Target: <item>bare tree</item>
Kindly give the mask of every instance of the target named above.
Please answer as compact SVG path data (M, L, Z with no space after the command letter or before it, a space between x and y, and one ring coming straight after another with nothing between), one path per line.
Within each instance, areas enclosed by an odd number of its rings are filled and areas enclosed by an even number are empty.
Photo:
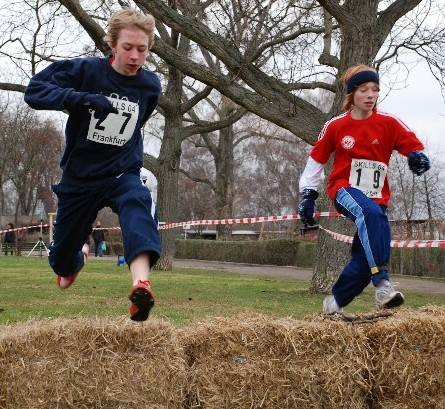
M444 163L435 153L429 156L433 164L432 168L420 178L417 178L409 171L406 159L400 155L395 155L391 162L392 198L388 213L391 220L403 221L406 227L405 232L405 237L410 238L415 237L413 229L416 221L420 221L429 227L424 233L421 239L433 239L439 237L441 233L443 216L444 216L443 192L445 188L443 175Z
M210 93L212 88L201 86L198 91L185 93L185 75L174 66L165 66L162 62L151 59L151 64L157 65L158 69L164 76L166 83L165 92L160 102L158 111L163 115L165 122L160 152L157 158L149 154L145 155L145 165L158 179L157 203L161 220L177 221L178 179L182 142L191 135L202 132L210 132L229 125L238 119L245 110L238 110L218 121L207 121L194 118L191 125L185 126L185 114L196 106ZM105 54L110 52L108 45L103 41L104 31L101 25L112 12L106 4L98 3L96 7L90 3L85 9L77 0L62 0L58 2L64 6L62 11L59 4L54 5L50 2L41 4L33 10L39 22L45 20L43 25L38 24L34 29L35 36L40 38L39 45L34 43L29 53L37 55L30 58L31 74L41 62L50 59L42 49L44 44L51 44L51 38L39 34L43 31L42 27L48 27L49 22L41 17L47 13L49 8L54 15L54 21L68 12L78 23L92 39L96 48L86 47L82 50L78 50L75 55L92 54L99 50ZM160 37L185 58L190 52L190 40L173 30L167 30L159 21L157 26ZM174 252L174 239L176 232L169 230L162 231L163 253L155 268L171 269ZM188 13L192 12L191 18L195 18L200 9L182 8L182 12Z
M292 2L269 1L261 3L271 19L281 17L281 35L273 37L277 30L273 30L266 24L259 28L270 32L270 38L256 48L239 48L224 28L224 20L219 26L211 27L178 13L161 0L136 0L137 4L143 7L166 25L183 34L212 54L225 65L225 72L215 74L192 58L183 59L166 43L158 42L154 51L170 64L176 67L186 74L214 87L226 96L255 114L291 131L296 137L313 144L323 124L328 117L341 112L342 90L338 85L338 78L346 68L357 63L375 64L384 78L385 70L389 70L404 50L413 50L422 58L426 58L442 86L443 78L438 74L445 64L441 50L445 40L443 26L439 24L431 29L425 29L425 19L438 2L415 0L398 0L382 4L377 0L339 2L334 0L322 0L304 3L300 6ZM319 250L311 291L326 291L337 276L340 265L344 263L347 256L346 248L342 243L333 241L329 236L320 233ZM300 91L323 89L334 93L335 97L327 114L309 102ZM275 66L258 66L257 60L267 52L273 53L276 66L280 66L280 73L288 72L284 78L269 74ZM206 11L207 15L224 16L219 12L227 3L221 1L210 4ZM296 61L289 55L303 55L310 50L308 60L301 59L297 72L292 72L290 65ZM344 231L344 221L324 221L330 227ZM406 21L398 21L420 5ZM245 1L246 8L255 2ZM442 11L438 20L444 19ZM328 204L322 197L321 204Z
M23 215L30 216L31 223L39 201L43 202L46 212L55 211L54 197L51 192L51 185L61 176L58 164L62 148L62 133L50 120L42 121L34 111L20 104L4 114L3 138L4 148L6 153L4 178L11 183L17 196L16 209L16 224L18 216Z
M197 182L206 184L213 192L215 200L215 218L220 219L230 218L234 216L233 210L234 190L234 152L238 141L235 140L234 129L234 125L230 125L212 133L200 133L200 135L190 138L190 141L197 149L204 148L208 151L212 159L214 166L214 171L208 172L207 168L200 172L192 163L187 164L189 168L195 168L191 171L182 166L181 172L189 178ZM233 102L226 98L222 98L220 106L214 105L213 108L215 112L220 119L230 117L235 115L240 119L246 111L238 109ZM217 228L219 238L223 238L230 232L230 227L226 225L218 225Z
M246 192L256 204L257 210L261 214L271 215L296 213L298 208L299 198L298 184L307 156L307 150L304 142L300 141L289 141L281 142L270 138L266 138L261 140L252 139L245 150L251 151L255 155L254 166L248 169L246 165L243 168L246 175L247 183L244 185Z
M170 66L178 70L183 78L192 78L216 90L247 110L288 130L297 138L313 144L325 120L341 110L342 90L338 85L338 78L346 67L359 63L368 63L379 68L383 83L391 84L389 73L396 67L403 67L397 58L407 49L426 61L442 86L445 61L443 57L444 33L443 10L438 10L438 0L399 0L383 2L377 0L355 1L324 0L299 2L281 0L206 1L189 1L135 0L134 4L153 14L167 35L160 34L152 51ZM97 48L102 49L99 20L90 16L104 15L109 3L88 3L88 10L75 0L60 0L93 40ZM339 263L343 262L345 250L339 243L334 243L320 235L320 254L329 253L329 259L336 261L327 265L320 257L314 273L316 285L311 287L315 290L338 273ZM311 102L309 95L316 94L322 90L334 95L331 106L323 110ZM186 37L190 42L190 52L184 52L176 39ZM231 20L244 24L245 30L231 30ZM162 166L174 166L176 162L163 155ZM428 26L427 15L435 14L437 25ZM209 61L217 61L221 68L216 70ZM11 89L14 84L8 83L0 85L4 89ZM200 130L196 133L210 132L216 129Z

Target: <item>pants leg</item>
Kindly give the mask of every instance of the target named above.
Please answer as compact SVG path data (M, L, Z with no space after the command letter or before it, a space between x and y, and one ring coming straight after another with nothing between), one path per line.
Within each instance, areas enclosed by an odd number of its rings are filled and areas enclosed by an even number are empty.
M15 243L13 242L6 242L5 244L4 242L5 250L5 256L7 256L8 250L12 256L14 253L14 249Z
M387 271L390 255L390 244L391 238L389 222L386 215L386 208L377 204L363 194L360 190L348 187L339 190L336 199L336 207L339 212L355 222L357 229L351 250L352 259L342 272L333 287L333 294L339 306L343 307L351 302L372 280L375 286L382 278L389 279Z
M80 271L84 264L83 254L81 250L83 245L87 242L88 238L92 231L92 225L97 215L99 209L103 207L100 201L98 201L99 193L97 189L92 187L84 187L61 184L53 186L53 190L56 194L58 198L58 206L56 220L54 224L54 232L53 241L49 247L49 262L51 267L57 275L64 276L70 276Z
M124 249L124 254L127 265L131 264L135 257L142 253L148 253L150 257L150 268L154 265L160 256L161 248L160 234L158 228L158 217L156 208L151 196L149 189L142 184L139 175L133 174L125 174L114 180L113 188L109 193L109 199L108 204L118 215L122 233Z
M340 307L344 307L348 304L367 287L371 279L371 275L365 252L359 238L358 234L356 232L351 248L351 259L340 274L332 289L333 294L337 303Z

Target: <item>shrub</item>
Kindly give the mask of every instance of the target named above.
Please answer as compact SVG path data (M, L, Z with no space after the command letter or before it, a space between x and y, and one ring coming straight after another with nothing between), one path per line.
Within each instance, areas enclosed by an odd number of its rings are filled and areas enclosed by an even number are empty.
M283 239L252 241L229 241L191 240L177 239L175 258L194 259L233 262L255 264L263 264L283 266L297 266L308 267L312 266L314 243L303 243L294 239ZM303 251L300 263L300 254L299 249L301 245Z

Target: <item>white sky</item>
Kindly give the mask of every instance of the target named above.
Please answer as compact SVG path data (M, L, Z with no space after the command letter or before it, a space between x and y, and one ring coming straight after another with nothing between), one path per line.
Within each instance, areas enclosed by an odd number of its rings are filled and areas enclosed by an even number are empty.
M428 151L432 154L436 155L445 152L445 103L439 85L430 72L425 64L421 63L411 70L407 81L408 86L401 90L393 90L379 105L379 109L397 116L412 129L426 146Z

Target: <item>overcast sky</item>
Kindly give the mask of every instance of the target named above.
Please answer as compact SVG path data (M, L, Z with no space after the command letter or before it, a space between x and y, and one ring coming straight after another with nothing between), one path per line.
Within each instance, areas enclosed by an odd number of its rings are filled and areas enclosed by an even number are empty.
M413 130L427 147L431 154L441 153L445 153L445 103L439 86L437 82L429 71L425 64L418 64L410 73L408 80L408 85L405 89L393 91L379 105L379 109L397 116Z

